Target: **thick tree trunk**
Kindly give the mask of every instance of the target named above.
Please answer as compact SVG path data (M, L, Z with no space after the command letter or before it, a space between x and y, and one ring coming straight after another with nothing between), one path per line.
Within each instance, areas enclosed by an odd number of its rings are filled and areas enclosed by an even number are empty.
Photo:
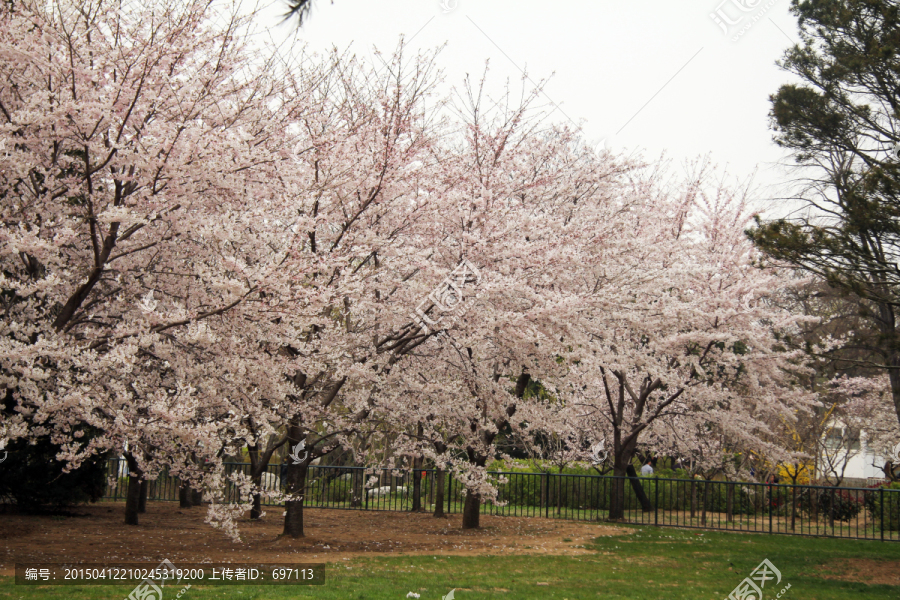
M304 537L303 508L306 490L305 490L309 464L311 456L307 455L305 460L296 465L292 459L288 464L284 483L286 493L297 498L285 502L285 517L283 534L295 538ZM292 447L305 437L302 429L299 424L293 422L288 426L287 439L288 446Z
M422 510L421 499L422 493L421 489L422 457L415 457L413 461L412 484L412 495L411 512L418 512Z
M889 380L891 385L893 404L894 402L896 416L900 421L900 353L893 349L889 354L889 363L892 368L888 369ZM893 320L893 310L891 306L890 311L891 316L890 325L890 339L896 339L897 333ZM897 479L891 475L890 480Z
M626 470L625 466L615 463L613 471L614 477L611 482L609 510L609 515L608 520L615 521L624 519L625 511L625 484Z
M351 476L351 497L350 506L354 508L358 508L362 506L363 499L365 474L363 468L353 469Z
M182 481L179 490L179 504L180 508L192 508L190 485L187 481Z
M126 453L125 456L127 461L129 472L129 478L126 501L125 512L125 524L130 525L139 525L139 510L141 487L141 473L137 466L137 462L131 453Z
M445 473L443 469L436 469L435 474L434 491L434 501L435 507L433 515L435 517L440 518L444 517L444 504L445 500L444 496L445 492Z
M286 510L283 534L295 538L304 537L303 506L305 498L305 489L308 470L308 459L299 464L288 463L285 486L288 494L300 496L295 500L290 500L285 503Z
M138 504L138 513L146 513L146 509L148 497L149 489L149 482L146 480L142 480L140 484L139 494L140 493Z
M259 519L262 513L261 506L261 495L258 491L252 494L253 505L252 503L250 518L254 520ZM259 488L261 486L262 478L262 473L260 472L254 474L251 480L255 488Z
M462 529L475 529L480 527L480 507L481 501L480 496L468 491L465 498L463 516Z
M191 498L192 504L198 506L202 505L203 499L203 495L202 490L196 489L191 489Z
M435 492L435 488L434 475L435 471L432 471L431 476L426 475L423 479L425 487L424 494L426 502L426 508L429 506L434 504Z

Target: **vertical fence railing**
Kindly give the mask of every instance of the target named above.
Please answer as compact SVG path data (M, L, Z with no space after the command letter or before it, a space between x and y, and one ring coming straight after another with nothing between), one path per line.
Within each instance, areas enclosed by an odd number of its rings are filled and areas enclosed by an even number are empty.
M498 497L484 501L483 512L491 515L597 521L609 519L611 493L617 480L622 480L625 490L621 521L649 525L780 534L900 541L900 490L883 488L837 488L824 486L636 477L651 505L648 511L642 507L628 477L573 474L517 472L493 472ZM306 507L378 511L412 511L416 491L421 511L433 511L438 498L435 470L374 469L361 467L309 466L304 501ZM108 465L108 480L116 484L106 489L105 500L124 500L127 492L127 469L122 459L112 459ZM164 472L149 484L149 500L178 501L179 479ZM464 486L448 472L444 472L444 513L461 514L464 501ZM270 494L282 491L283 465L269 465L260 480L263 506L279 504ZM226 463L226 476L240 473L250 477L250 464ZM229 481L224 496L227 502L239 502L239 488Z

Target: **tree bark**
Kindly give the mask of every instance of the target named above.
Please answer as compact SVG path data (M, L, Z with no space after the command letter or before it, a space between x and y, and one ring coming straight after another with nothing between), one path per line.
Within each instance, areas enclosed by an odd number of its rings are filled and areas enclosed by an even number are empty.
M364 480L365 476L364 469L360 468L352 469L351 476L351 494L350 507L357 508L362 506L364 487Z
M462 529L475 529L480 527L480 507L481 501L480 496L469 491L467 491L464 504L463 515Z
M285 501L285 515L283 535L287 535L294 538L304 537L303 511L308 465L312 457L309 453L301 463L295 464L293 460L288 463L284 485L287 494L299 497L294 500ZM288 444L292 447L305 437L302 428L295 421L289 425L286 438Z
M139 525L139 510L141 487L141 473L138 467L136 459L131 453L126 453L125 455L129 471L129 478L125 510L125 525Z
M138 513L146 513L146 509L148 497L149 487L149 481L143 479L140 484L138 507Z
M256 520L260 518L262 513L261 504L261 494L255 491L252 495L252 504L250 516L251 520ZM258 488L261 484L261 473L251 478L254 487Z
M439 468L435 470L434 495L434 501L435 507L433 516L437 518L441 518L445 516L444 514L445 474L444 470Z
M625 467L617 463L614 464L613 473L614 477L611 482L609 509L608 520L615 521L624 519L625 503L625 482L626 472Z
M642 507L643 512L652 512L653 508L652 504L646 494L638 477L635 468L630 462L626 468L626 473L629 479L631 485Z
M203 500L202 496L203 496L202 490L196 489L191 489L191 498L192 504L198 506L202 505Z
M418 512L422 510L421 497L421 485L422 459L420 456L414 458L413 462L412 485L412 495L411 512Z
M288 494L300 496L295 500L290 500L285 503L286 511L283 534L295 538L304 537L303 505L305 498L305 488L308 471L308 459L299 464L289 463L287 469L286 484L286 490Z
M179 490L179 504L180 508L192 508L190 487L188 481L182 481Z

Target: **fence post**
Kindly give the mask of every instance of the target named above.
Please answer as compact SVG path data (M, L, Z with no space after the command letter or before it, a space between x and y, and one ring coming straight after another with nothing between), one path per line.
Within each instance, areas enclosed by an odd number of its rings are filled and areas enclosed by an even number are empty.
M654 511L654 525L658 526L659 497L659 479L657 476L654 481L655 486Z
M884 541L884 533L885 529L884 518L884 487L880 487L880 521L881 537L881 541Z
M773 484L769 484L769 533L772 534L773 518L773 508L774 500L773 496L774 492Z
M553 479L548 471L545 476L547 479L547 493L545 513L545 518L549 518L550 507L551 501L551 488L553 484ZM557 490L557 494L560 492Z

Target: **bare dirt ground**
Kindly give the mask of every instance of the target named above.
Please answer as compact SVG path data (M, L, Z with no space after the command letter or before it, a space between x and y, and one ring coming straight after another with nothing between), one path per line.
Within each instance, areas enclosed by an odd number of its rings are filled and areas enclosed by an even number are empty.
M80 516L67 517L35 516L0 514L0 575L13 576L15 562L71 562L90 563L171 561L177 563L222 562L294 563L307 562L330 562L362 556L437 555L579 555L593 552L583 547L596 537L628 533L633 530L602 524L537 518L481 516L482 529L462 531L460 514L437 520L427 513L412 513L313 509L305 510L306 538L296 539L282 538L281 508L267 507L267 516L257 523L246 518L240 523L242 542L233 542L221 532L204 523L206 507L182 509L172 502L151 502L138 527L124 526L124 503L104 503L75 509ZM898 563L860 559L842 559L819 567L817 575L823 578L877 584L900 585Z
M462 531L460 514L439 520L426 513L412 513L311 509L305 510L305 538L295 539L280 537L282 531L281 508L268 507L266 516L257 523L246 518L240 524L242 542L233 542L221 532L204 523L206 507L183 509L170 502L150 502L139 526L124 526L124 503L101 504L77 508L78 516L68 517L0 515L0 575L14 575L15 562L68 562L95 563L160 561L164 558L185 563L232 561L273 563L326 562L361 556L418 554L437 555L467 555L544 554L571 555L589 553L583 546L595 537L625 533L629 530L601 524L533 518L481 516L481 529Z
M879 561L868 559L855 559L851 558L832 561L820 567L817 575L825 579L839 580L872 584L880 584L896 586L900 586L900 563L893 561Z

